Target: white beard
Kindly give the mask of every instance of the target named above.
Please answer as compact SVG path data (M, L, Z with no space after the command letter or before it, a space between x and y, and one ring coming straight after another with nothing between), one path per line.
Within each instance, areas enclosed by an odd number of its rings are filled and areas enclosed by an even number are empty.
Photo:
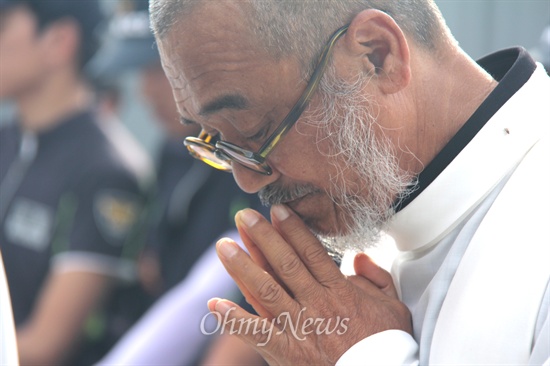
M337 170L337 174L331 177L331 187L329 195L344 214L345 229L343 234L330 237L319 235L320 239L330 251L342 256L345 250L362 251L378 243L381 231L385 229L394 212L393 204L396 199L402 199L413 190L411 183L415 179L399 167L394 148L390 141L381 134L375 135L374 130L377 123L377 118L369 96L364 93L364 86L370 81L370 77L360 76L352 83L337 79L333 68L327 72L320 85L319 95L322 101L319 108L309 111L306 120L318 127L317 140L329 141L329 150L323 153ZM353 171L360 185L345 180L346 175Z
M394 213L393 204L395 200L405 197L411 190L412 177L401 170L389 139L374 134L374 127L378 122L372 111L373 107L363 89L369 78L362 77L351 83L338 79L331 68L320 83L318 95L321 99L320 107L314 109L310 107L296 127L300 133L299 124L306 123L316 128L318 147L323 141L323 146L329 145L328 151L320 151L335 168L337 173L330 178L330 189L327 193L342 214L339 221L345 224L339 235L327 236L314 232L334 258L341 259L345 251L362 251L377 244L381 233ZM311 185L294 185L287 188L273 184L263 188L258 195L264 205L272 205L291 201L309 193L317 193L319 189ZM360 184L347 181L345 175L352 171Z

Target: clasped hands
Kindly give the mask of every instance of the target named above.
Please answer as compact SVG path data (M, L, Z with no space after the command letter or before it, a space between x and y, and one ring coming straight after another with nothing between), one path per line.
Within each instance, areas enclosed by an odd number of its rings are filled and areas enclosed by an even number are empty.
M238 212L236 219L237 227L249 254L244 251L234 242L228 239L221 239L217 244L218 254L223 264L259 316L251 314L229 301L216 298L209 301L208 306L210 311L219 313L218 317L226 333L234 334L258 351L270 365L313 364L335 364L342 354L357 342L373 334L390 329L400 329L412 334L410 311L399 300L390 274L379 267L365 254L358 254L354 261L355 276L345 276L334 263L322 245L297 215L284 205L276 205L271 208L271 224L256 211L248 209Z

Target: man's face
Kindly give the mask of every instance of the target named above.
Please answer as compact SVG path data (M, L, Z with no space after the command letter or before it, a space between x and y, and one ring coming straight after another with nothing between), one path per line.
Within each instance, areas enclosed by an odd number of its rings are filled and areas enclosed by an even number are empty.
M43 60L41 56L45 45L41 42L41 38L37 31L37 26L36 21L33 15L29 10L22 6L14 6L0 10L0 99L11 98L16 98L33 89L44 73Z
M233 17L217 17L214 11L207 16L195 15L180 25L176 25L159 43L164 69L171 84L182 119L199 123L208 133L221 135L221 139L256 152L265 140L278 126L303 92L306 82L300 78L298 63L291 59L275 60L259 51L259 47L246 38L247 30L238 22L229 22ZM322 236L341 236L356 230L355 213L379 198L371 199L369 186L373 179L366 179L355 167L347 169L348 160L342 156L330 135L339 129L337 125L318 124L320 119L326 119L327 115L321 105L321 98L317 95L311 102L307 110L292 129L269 155L267 160L273 171L272 175L264 176L233 163L234 178L243 190L250 193L259 192L260 196L271 203L285 203L299 215L313 231ZM384 216L391 202L387 200L380 204ZM186 32L193 37L182 37ZM356 145L362 143L359 135ZM390 192L393 199L396 192ZM340 119L333 115L330 119Z

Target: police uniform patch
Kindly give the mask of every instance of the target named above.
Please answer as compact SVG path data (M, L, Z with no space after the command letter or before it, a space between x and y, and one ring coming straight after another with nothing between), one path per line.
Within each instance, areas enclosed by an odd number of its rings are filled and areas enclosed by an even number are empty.
M126 192L114 190L104 190L97 194L94 201L94 215L97 227L100 232L106 240L112 244L122 244L127 235L134 225L139 215L140 205L136 196Z
M7 239L11 242L36 251L42 251L48 246L53 232L54 218L54 214L53 209L42 203L25 198L16 198L6 218L5 225L5 231Z

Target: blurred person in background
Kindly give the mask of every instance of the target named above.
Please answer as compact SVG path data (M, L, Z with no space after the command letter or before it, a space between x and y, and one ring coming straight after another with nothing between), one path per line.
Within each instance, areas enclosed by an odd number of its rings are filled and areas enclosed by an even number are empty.
M99 364L196 364L204 355L202 351L210 346L213 357L206 357L208 363L228 362L238 364L263 364L258 354L240 341L222 337L218 343L210 344L214 337L201 332L200 321L207 313L206 301L221 290L236 301L243 301L240 292L217 258L214 243L223 235L238 238L233 218L237 211L245 207L261 209L258 197L241 192L230 174L213 170L189 156L183 144L184 138L199 132L196 126L185 126L180 123L171 88L165 76L149 25L148 1L122 1L103 37L105 43L87 66L87 72L98 84L115 82L124 72L139 71L143 97L152 109L166 136L157 159L157 182L151 210L147 249L140 262L142 279L152 293L162 297Z
M81 73L82 67L97 49L94 31L102 18L98 2L93 0L80 1L0 0L0 99L11 99L17 108L15 122L0 129L0 244L9 288L17 334L18 351L21 364L90 365L104 354L128 325L121 319L110 322L111 308L116 308L127 284L136 280L135 260L136 248L131 234L141 214L144 200L139 177L97 122L93 91Z
M96 103L97 121L99 126L112 143L114 147L131 168L136 172L139 179L139 183L143 190L149 191L154 185L155 175L153 163L150 155L144 148L132 133L120 119L118 113L121 97L121 91L119 86L114 82L107 82L103 83L93 83L96 97Z

